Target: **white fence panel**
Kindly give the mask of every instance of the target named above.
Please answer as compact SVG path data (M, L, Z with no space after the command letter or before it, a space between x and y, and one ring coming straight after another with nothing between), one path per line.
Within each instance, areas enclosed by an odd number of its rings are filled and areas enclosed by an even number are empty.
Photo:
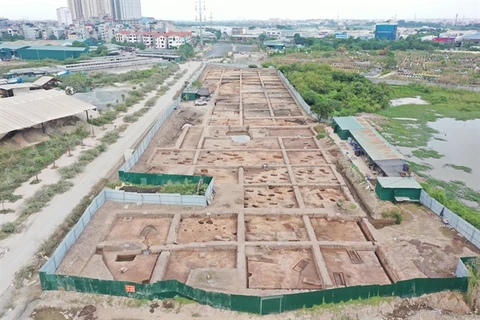
M467 267L465 265L461 259L457 260L459 261L457 265L456 273L456 277L468 277L469 275L469 271Z
M442 216L443 219L447 220L449 225L478 248L480 248L480 231L472 225L451 211L436 200L431 197L428 193L422 190L420 198L420 203L428 208L437 215Z
M206 200L205 196L191 195L182 195L181 198L181 200L184 206L206 206Z

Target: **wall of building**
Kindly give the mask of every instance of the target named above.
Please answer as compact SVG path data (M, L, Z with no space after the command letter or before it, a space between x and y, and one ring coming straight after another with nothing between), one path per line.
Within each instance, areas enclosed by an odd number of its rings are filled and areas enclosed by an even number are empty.
M398 25L394 24L377 24L375 28L375 37L382 40L396 40L397 38L398 29Z
M22 59L29 60L34 60L53 59L62 61L68 58L78 58L83 54L88 53L88 49L86 48L82 51L55 50L50 49L46 48L27 48L18 50L18 57Z

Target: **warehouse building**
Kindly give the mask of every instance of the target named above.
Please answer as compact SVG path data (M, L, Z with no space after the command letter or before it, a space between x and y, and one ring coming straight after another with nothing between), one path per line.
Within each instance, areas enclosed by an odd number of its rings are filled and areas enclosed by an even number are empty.
M23 45L18 45L10 43L1 43L0 46L0 60L10 60L15 57L18 57L18 50L27 48L29 46Z
M88 48L78 47L47 46L28 46L30 47L22 48L17 50L18 54L18 58L26 60L36 60L51 59L63 61L69 58L79 58L83 54L88 53Z
M355 117L333 117L332 125L333 127L334 133L336 133L342 140L346 140L350 137L351 138L350 130L354 130L363 129L363 125L359 123Z
M422 189L419 183L412 178L408 177L378 177L376 184L375 191L377 195L380 200L390 201L395 203L400 202L419 202Z
M363 119L352 117L334 117L332 123L334 132L343 140L348 140L354 151L357 156L366 155L366 162L372 170L377 167L381 169L381 173L390 177L399 177L405 170L405 158L373 128Z

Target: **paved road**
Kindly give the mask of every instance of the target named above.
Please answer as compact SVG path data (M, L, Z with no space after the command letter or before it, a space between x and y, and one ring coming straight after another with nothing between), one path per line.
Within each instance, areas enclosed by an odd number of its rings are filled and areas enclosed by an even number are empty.
M102 178L107 176L113 165L117 163L124 156L124 152L136 144L140 138L173 102L172 98L182 85L200 66L201 62L192 62L181 65L181 69L189 70L158 102L156 106L136 122L130 125L119 140L108 148L108 150L88 165L81 175L72 180L74 186L67 192L54 198L49 205L40 212L34 215L28 220L26 229L21 233L15 234L0 242L0 247L10 249L0 260L0 301L2 296L12 283L15 274L21 267L27 263L36 252L40 244L54 232L58 225L62 223L83 196L88 194L93 186Z
M233 46L235 46L235 51L242 52L252 52L253 50L253 46L249 45L234 44L234 45L226 43L216 43L209 52L204 55L205 58L225 56L228 52L233 51Z

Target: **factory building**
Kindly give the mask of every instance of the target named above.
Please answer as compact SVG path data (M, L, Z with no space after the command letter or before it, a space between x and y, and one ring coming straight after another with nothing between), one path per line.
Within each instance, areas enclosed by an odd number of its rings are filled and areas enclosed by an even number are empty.
M69 58L79 58L83 54L88 53L88 48L78 47L49 46L20 46L7 43L2 43L4 44L0 44L0 60L9 60L14 57L19 59L28 60L36 60L51 59L63 61Z

